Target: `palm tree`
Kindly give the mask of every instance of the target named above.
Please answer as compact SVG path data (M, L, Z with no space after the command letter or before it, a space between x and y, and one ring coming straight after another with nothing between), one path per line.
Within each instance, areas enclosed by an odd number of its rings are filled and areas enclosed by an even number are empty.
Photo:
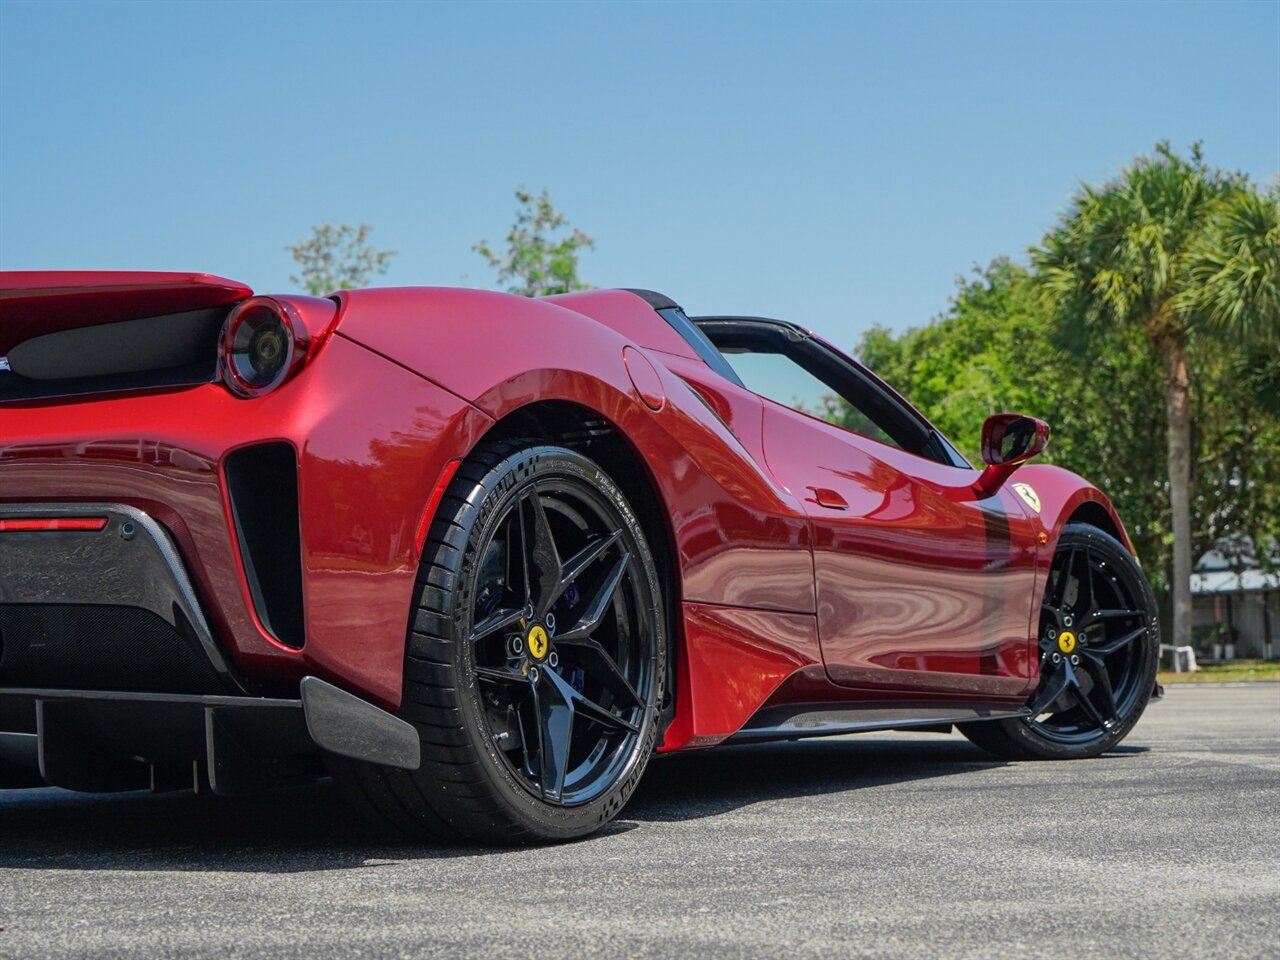
M1215 215L1213 227L1204 235L1192 256L1190 289L1185 294L1187 308L1213 330L1249 347L1275 339L1280 327L1280 181L1264 195L1245 183L1228 192Z
M1262 197L1244 177L1212 171L1204 163L1197 143L1186 160L1161 143L1153 157L1142 157L1101 190L1083 184L1058 226L1031 252L1039 283L1055 311L1064 334L1082 344L1090 331L1119 327L1141 332L1160 361L1165 399L1170 512L1173 537L1173 644L1190 643L1192 546L1190 502L1191 454L1191 370L1197 338L1212 336L1239 338L1238 342L1273 336L1280 325L1280 240L1275 193Z

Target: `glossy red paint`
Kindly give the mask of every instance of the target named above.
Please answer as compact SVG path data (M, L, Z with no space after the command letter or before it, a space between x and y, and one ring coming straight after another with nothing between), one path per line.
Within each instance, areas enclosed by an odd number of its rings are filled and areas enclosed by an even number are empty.
M635 294L620 290L594 290L547 297L544 301L573 311L588 317L618 333L626 341L644 348L696 360L697 355L685 340L669 325L656 316L652 307Z
M623 353L624 362L634 388L645 404L653 411L660 411L665 403L665 394L659 377L651 362L637 349L624 346Z
M822 662L814 617L808 615L690 603L684 605L684 655L680 662L677 702L681 708L665 735L662 751L715 745L739 730L746 721L791 675Z
M1030 685L1030 624L1038 547L1037 530L1012 493L954 499L949 492L970 489L978 471L938 464L765 400L764 438L769 467L792 491L816 484L846 502L844 507L833 507L812 496L803 502L813 526L819 629L825 662L834 682L856 686L899 686L942 693L964 691L1011 697L1023 695Z
M475 405L496 422L534 403L563 402L588 410L614 425L639 453L669 517L682 575L683 599L708 603L813 612L812 566L808 553L808 526L795 500L758 466L727 425L665 363L662 353L631 347L651 362L668 403L656 413L636 393L622 356L627 343L619 334L582 314L545 302L486 292L447 289L350 291L341 295L346 307L338 334L358 340L383 356L390 356ZM654 323L667 326L638 296L621 294L649 311ZM481 354L471 348L476 342L503 346Z
M1119 540L1132 553L1133 547L1123 523L1108 498L1099 490L1071 472L1051 464L1028 464L1020 468L1010 482L1030 485L1039 502L1039 509L1032 512L1038 525L1048 536L1047 549L1051 552L1064 525L1083 508L1091 507L1105 515L1113 527Z
M1032 633L1046 563L1062 525L1079 509L1112 511L1102 494L1065 470L1027 465L990 498L972 494L978 471L926 461L778 406L718 376L638 295L599 290L538 301L483 291L406 288L342 292L333 301L285 296L313 337L304 369L267 396L240 400L219 383L155 392L0 405L0 502L123 502L150 512L173 535L222 646L256 691L280 690L312 672L389 708L399 704L405 633L422 537L453 469L498 423L535 405L562 404L610 426L634 452L668 527L675 578L677 703L662 749L711 745L733 734L764 704L934 698L1017 701L1035 684ZM255 617L231 522L222 466L229 452L259 441L285 441L298 453L306 643L297 651L274 642ZM64 304L103 305L95 321L238 301L251 295L243 285L190 275L93 275L40 282L61 323L73 317ZM35 275L0 282L13 303L36 303L21 287ZM45 330L28 318L0 325L0 337ZM1036 488L1040 511L1012 488L1020 481Z

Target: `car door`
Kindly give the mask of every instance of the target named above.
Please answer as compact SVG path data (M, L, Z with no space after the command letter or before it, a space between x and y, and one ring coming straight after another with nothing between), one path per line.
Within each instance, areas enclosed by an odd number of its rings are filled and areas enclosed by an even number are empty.
M802 503L811 523L819 636L828 674L838 684L967 696L1016 697L1031 689L1032 647L1031 619L1038 533L1019 498L1008 488L980 499L970 489L978 474L920 416L872 375L826 344L789 325L767 320L699 322L746 383L764 395L763 444L768 468ZM825 394L806 403L798 394L806 376ZM820 415L823 406L857 430L830 423ZM763 379L758 372L766 358L773 369Z

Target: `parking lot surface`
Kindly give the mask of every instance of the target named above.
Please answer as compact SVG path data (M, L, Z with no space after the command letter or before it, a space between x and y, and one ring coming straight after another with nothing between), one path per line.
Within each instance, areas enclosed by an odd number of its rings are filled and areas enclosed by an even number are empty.
M361 828L327 784L245 800L172 795L85 796L50 789L0 793L0 957L349 957L483 956L549 959L564 957L1264 957L1280 944L1280 684L1173 687L1115 753L1092 761L1003 764L958 736L888 734L716 750L659 759L622 817L600 836L558 847L508 850L440 850L389 842Z

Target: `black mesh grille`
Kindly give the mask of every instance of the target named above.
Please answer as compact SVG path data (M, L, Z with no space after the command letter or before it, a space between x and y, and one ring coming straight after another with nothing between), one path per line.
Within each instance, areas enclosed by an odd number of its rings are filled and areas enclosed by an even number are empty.
M0 604L0 687L26 687L168 693L211 694L227 691L193 634L182 632L147 610L117 606Z

